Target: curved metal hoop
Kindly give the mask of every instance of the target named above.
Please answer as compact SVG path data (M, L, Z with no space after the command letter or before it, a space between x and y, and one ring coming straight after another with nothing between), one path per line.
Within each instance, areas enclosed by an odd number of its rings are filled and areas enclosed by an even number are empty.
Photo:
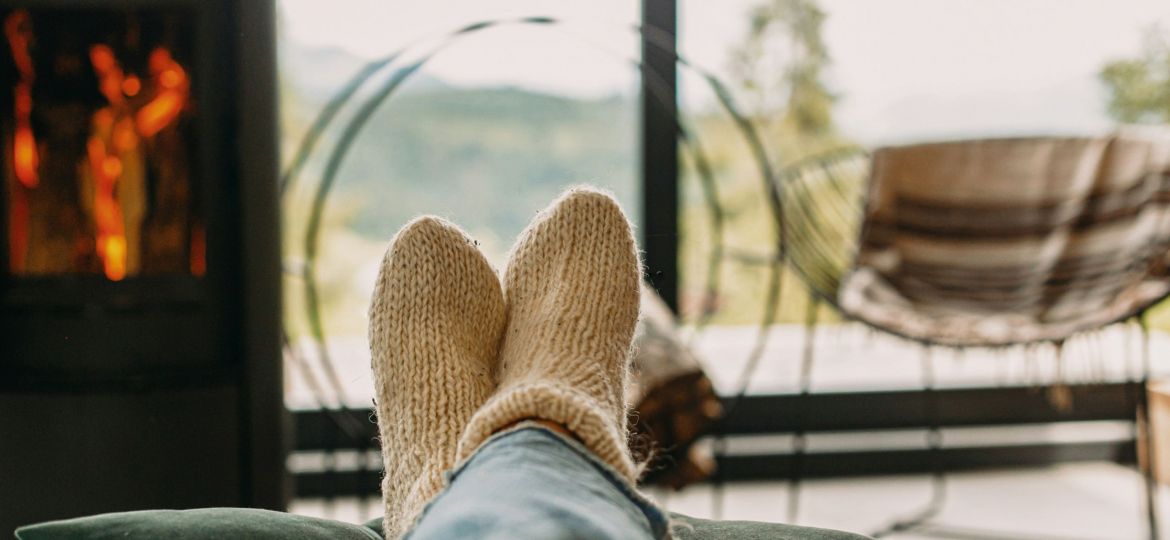
M360 104L348 123L342 126L339 137L329 154L321 179L313 195L304 241L306 260L299 275L303 280L309 326L318 348L318 357L331 384L339 391L341 385L329 361L320 309L320 299L316 284L316 269L325 203L337 180L337 175L351 147L375 111L431 59L464 36L502 25L558 25L560 21L546 17L526 17L481 22L464 26L446 34L413 61L396 69ZM697 73L711 88L720 104L731 117L752 151L774 219L776 256L772 258L765 312L759 339L742 380L747 381L764 347L765 329L773 322L779 293L783 250L780 196L772 167L765 154L763 141L752 122L738 110L729 91L715 76L675 54L676 61ZM281 178L281 194L291 191L310 156L331 124L365 84L415 48L414 44L368 64L334 95L314 120ZM708 257L705 280L706 295L714 295L719 287L718 264L727 253L723 249L724 220L710 163L693 131L679 117L677 137L694 162L711 219L713 248ZM648 78L646 87L660 104L676 99L667 86L654 72L644 72ZM658 30L635 27L635 31L644 32L648 42L663 50L671 50L670 36ZM704 324L713 313L703 313L698 324ZM635 67L642 67L640 60L630 60Z

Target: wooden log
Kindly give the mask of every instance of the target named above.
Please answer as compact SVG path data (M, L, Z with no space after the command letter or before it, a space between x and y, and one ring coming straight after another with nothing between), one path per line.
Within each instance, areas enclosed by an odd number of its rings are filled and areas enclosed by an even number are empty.
M636 456L648 462L644 482L679 489L689 484L703 480L713 471L713 459L693 444L722 415L721 403L699 361L680 339L674 314L649 286L642 287L642 316L636 336L633 363L633 379L635 383L631 393L631 403L636 403L631 420L632 444Z

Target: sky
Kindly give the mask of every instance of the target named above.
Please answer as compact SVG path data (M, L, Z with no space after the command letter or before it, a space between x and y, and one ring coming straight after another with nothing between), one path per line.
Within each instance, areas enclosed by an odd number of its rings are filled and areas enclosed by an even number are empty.
M1138 54L1142 30L1158 22L1170 33L1170 0L820 0L828 17L823 31L833 62L826 75L830 87L839 97L836 120L846 134L868 143L895 142L948 136L1094 132L1109 128L1104 93L1095 76L1106 61ZM469 22L529 15L549 15L572 23L560 28L514 27L489 30L461 40L427 65L427 73L456 85L511 85L581 97L636 92L638 79L628 60L637 56L638 43L630 27L638 22L639 1L611 0L568 2L561 0L435 0L424 2L400 0L279 0L284 37L306 44L337 47L370 59ZM680 49L693 63L725 76L729 53L743 37L752 0L680 0ZM682 101L691 109L711 107L712 97L684 71Z

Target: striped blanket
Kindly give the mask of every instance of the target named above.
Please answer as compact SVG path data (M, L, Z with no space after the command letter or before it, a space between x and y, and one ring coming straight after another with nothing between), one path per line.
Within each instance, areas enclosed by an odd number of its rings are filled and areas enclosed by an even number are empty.
M959 141L884 148L874 153L870 174L869 195L856 265L841 284L839 301L846 313L889 331L915 339L958 346L1011 344L1044 340L1057 342L1076 332L1095 329L1137 313L1170 293L1170 131L1134 128L1100 138L1029 138Z

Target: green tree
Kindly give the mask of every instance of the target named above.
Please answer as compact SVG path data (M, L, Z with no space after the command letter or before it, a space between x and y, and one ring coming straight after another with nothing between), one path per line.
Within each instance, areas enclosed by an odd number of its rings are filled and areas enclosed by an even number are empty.
M1128 123L1170 123L1170 40L1165 29L1155 26L1145 31L1141 56L1136 58L1116 60L1105 65L1099 75L1109 93L1108 112L1115 120Z
M752 325L760 323L767 298L770 268L758 263L773 258L776 243L774 215L765 200L766 192L755 157L731 119L714 110L693 120L717 187L722 236L714 236L714 216L689 155L684 155L684 217L680 220L682 297L679 304L685 320L696 321L700 315L711 315L711 324ZM727 85L733 89L737 102L759 130L773 166L781 166L849 144L836 130L832 114L837 98L824 81L824 73L830 62L830 52L822 34L827 15L816 0L760 0L747 12L746 31L729 54ZM781 323L803 322L809 299L798 277L786 271L774 321ZM736 257L723 257L714 269L717 282L713 290L707 290L710 258L714 253L736 253Z
M743 42L732 54L732 73L747 95L754 114L770 123L779 122L780 135L794 136L799 139L827 137L833 133L832 110L836 97L822 80L823 72L831 60L821 33L826 16L815 0L767 0L752 9L749 15L749 28Z
M1157 24L1144 30L1141 53L1138 57L1111 61L1102 68L1098 75L1108 91L1108 113L1117 121L1127 123L1170 123L1170 32ZM1148 320L1151 327L1170 332L1170 301L1165 301L1150 310Z

